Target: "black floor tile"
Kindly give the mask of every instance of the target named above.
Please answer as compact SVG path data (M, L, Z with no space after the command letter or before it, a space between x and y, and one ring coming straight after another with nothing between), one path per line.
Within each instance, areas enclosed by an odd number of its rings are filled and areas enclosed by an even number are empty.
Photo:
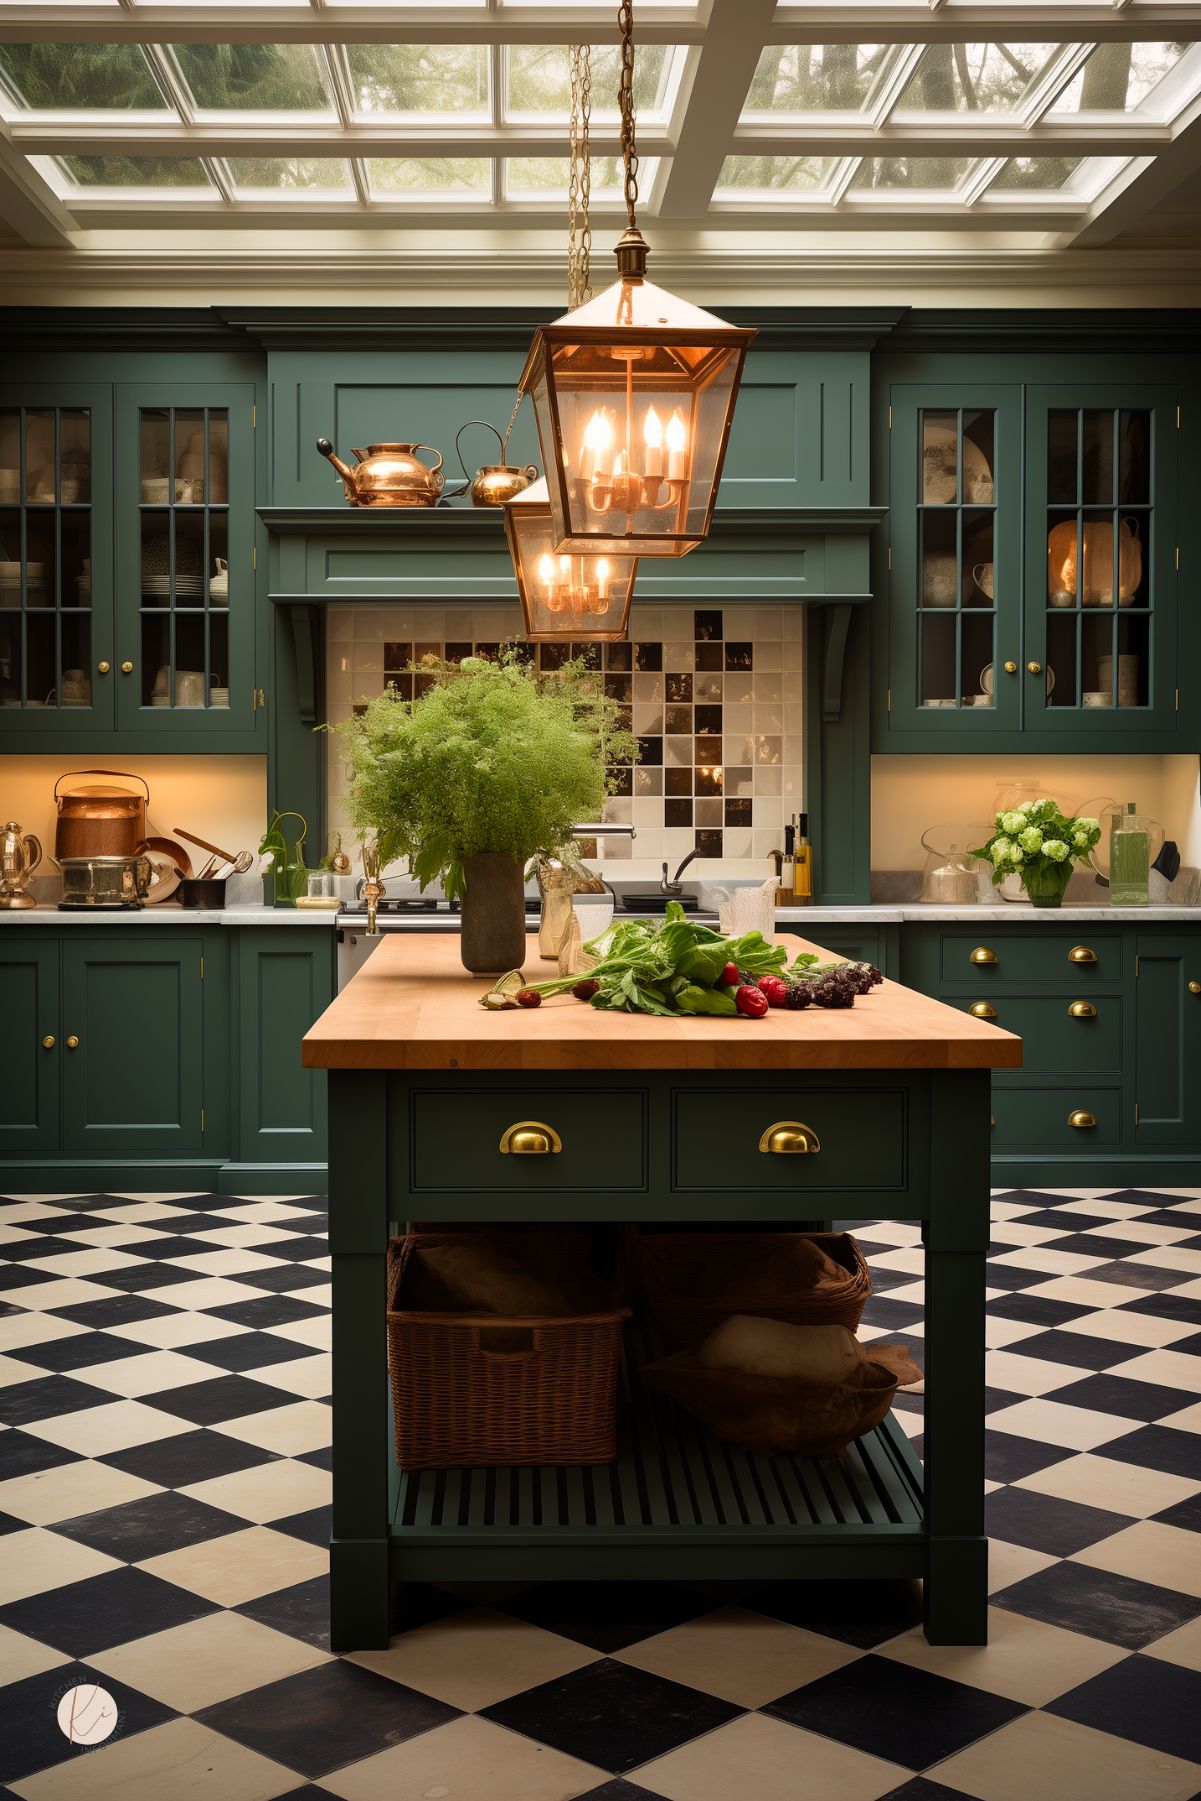
M1123 1310L1131 1314L1173 1319L1201 1328L1201 1298L1181 1295L1168 1290L1157 1294L1149 1294L1142 1297L1135 1303L1128 1304Z
M584 1582L542 1583L498 1605L508 1613L600 1652L611 1653L712 1611L713 1604L698 1593L673 1583L636 1581Z
M1090 1370L1110 1369L1146 1352L1144 1346L1107 1340L1072 1331L1051 1329L1004 1347L1005 1352Z
M324 1233L319 1235L310 1233L258 1245L252 1247L257 1253L292 1262L304 1262L325 1256L328 1252L328 1241ZM281 1230L291 1226L291 1221L281 1221Z
M58 1372L84 1370L92 1364L112 1362L122 1358L145 1354L149 1347L111 1333L91 1331L48 1341L42 1344L20 1347L20 1361Z
M923 1310L920 1305L902 1300L894 1299L886 1295L873 1295L866 1304L863 1315L863 1322L874 1327L901 1331L922 1319Z
M921 1271L910 1271L892 1268L875 1264L871 1270L873 1297L886 1296L889 1290L909 1285L921 1280Z
M327 1471L332 1471L332 1446L324 1446L309 1452L298 1454L296 1460L308 1463L314 1467Z
M1195 1272L1133 1263L1127 1260L1106 1263L1082 1272L1085 1279L1136 1287L1152 1291L1169 1290L1193 1279ZM1146 1250L1155 1248L1142 1245L1139 1249Z
M214 1252L224 1248L202 1238L192 1238L175 1234L156 1234L148 1238L120 1248L121 1253L156 1262L174 1260L185 1256ZM192 1272L194 1280L199 1272Z
M984 1389L984 1399L983 1410L986 1417L995 1412L1026 1401L1029 1397L1023 1393L990 1387Z
M975 1688L871 1654L771 1702L763 1712L917 1771L931 1766L1028 1711L1023 1705Z
M414 1630L464 1611L471 1603L446 1589L427 1584L401 1582L392 1585L392 1631L398 1633Z
M145 1223L148 1232L163 1232L182 1238L196 1232L202 1232L223 1225L237 1223L216 1212L204 1213L195 1211L147 1219ZM205 1248L212 1249L212 1244L206 1244ZM169 1255L166 1250L159 1255Z
M6 1513L0 1513L0 1535L5 1535L11 1532L27 1529L29 1522Z
M246 1520L170 1490L54 1524L54 1531L128 1563L142 1563L155 1556L222 1535L245 1530Z
M1112 1260L1129 1257L1150 1248L1145 1241L1119 1239L1111 1237L1099 1238L1086 1231L1077 1231L1035 1248ZM1091 1271L1084 1270L1079 1273L1086 1278L1091 1275ZM1121 1221L1111 1221L1112 1225Z
M916 1777L901 1786L891 1790L879 1801L969 1801L963 1792L923 1777Z
M0 1435L0 1478L5 1479L36 1473L67 1463L81 1460L77 1454L14 1428Z
M460 1711L354 1664L334 1660L200 1711L194 1717L214 1730L307 1777L316 1778L405 1741L460 1716Z
M901 1580L861 1581L809 1580L772 1584L754 1592L744 1604L751 1609L868 1651L919 1623L922 1617L922 1592L920 1583Z
M1196 1434L1160 1425L1147 1425L1096 1448L1093 1454L1192 1479L1201 1479L1201 1439Z
M1045 1711L1173 1756L1195 1762L1201 1761L1201 1674L1156 1658L1134 1657L1122 1662L1051 1702Z
M152 1262L143 1260L131 1266L107 1271L95 1278L104 1286L132 1295L139 1294L143 1291L171 1287L198 1280L195 1272L179 1268L167 1262Z
M65 1236L59 1237L52 1234L38 1233L28 1239L6 1242L0 1248L0 1257L5 1264L20 1265L28 1260L93 1249L91 1245L80 1245L71 1237ZM124 1254L123 1246L120 1254Z
M1140 1223L1164 1226L1181 1229L1196 1235L1201 1229L1201 1216L1180 1206L1168 1205L1139 1216ZM1157 1199L1165 1198L1158 1195Z
M605 1658L480 1711L482 1716L590 1764L620 1775L738 1717L744 1710L717 1698Z
M171 1709L106 1674L102 1674L79 1662L70 1662L8 1686L3 1691L4 1725L0 1735L0 1780L11 1783L80 1755L60 1728L57 1718L58 1704L64 1690L79 1683L100 1685L117 1705L118 1722L110 1739L128 1737L176 1717ZM77 1791L85 1793L86 1779L81 1779Z
M1024 1268L1016 1265L1006 1265L992 1261L987 1265L986 1286L991 1289L1002 1289L1017 1291L1043 1283L1051 1278L1046 1270ZM1009 1251L1015 1247L1008 1246Z
M1106 1226L1121 1223L1109 1215L1066 1212L1062 1204L1019 1216L1022 1224L1059 1231L1070 1234L1079 1232L1091 1226ZM1059 1248L1057 1244L1051 1248Z
M205 1310L220 1318L257 1330L272 1326L286 1324L327 1314L329 1310L290 1296L270 1294Z
M109 1393L61 1374L54 1374L0 1388L0 1425L22 1426L105 1403L111 1399Z
M170 1628L218 1611L214 1604L179 1587L136 1568L119 1568L88 1579L54 1588L0 1608L0 1622L73 1656L84 1658L136 1638Z
M1004 1483L1014 1482L1065 1459L1073 1453L1066 1448L1022 1438L1014 1434L985 1430L985 1474L987 1479Z
M293 1361L305 1356L319 1354L316 1348L264 1332L246 1331L233 1336L180 1347L181 1352L198 1360L232 1372L245 1372L268 1368L275 1363Z
M162 1316L177 1310L162 1302L148 1300L139 1295L116 1294L51 1310L57 1315L86 1327L101 1329Z
M331 1276L328 1271L313 1269L303 1264L281 1263L277 1268L261 1267L249 1272L231 1274L227 1279L274 1293L285 1293L328 1284Z
M596 1788L589 1790L585 1795L578 1797L576 1801L662 1801L663 1798L619 1777Z
M1201 1615L1201 1600L1102 1570L1067 1561L1046 1568L991 1596L993 1605L1135 1651Z
M1132 1524L1131 1517L1020 1488L1006 1487L987 1495L985 1503L986 1530L990 1537L1062 1557L1068 1556Z
M143 1403L198 1425L210 1425L293 1403L295 1397L238 1374L227 1374L143 1396Z
M1053 1399L1057 1402L1149 1422L1158 1420L1190 1406L1198 1397L1190 1391L1179 1390L1113 1373L1095 1374L1054 1391Z
M164 1487L180 1487L278 1459L276 1454L216 1432L197 1430L106 1455L99 1460Z
M28 1268L22 1263L0 1264L0 1291L29 1288L62 1278L50 1272Z
M329 1577L324 1575L275 1592L239 1607L236 1611L263 1624L324 1650L329 1650Z
M325 1211L304 1215L293 1216L279 1222L281 1229L285 1228L298 1234L307 1236L327 1233L328 1217Z
M1181 1501L1153 1516L1158 1522L1175 1526L1182 1529L1201 1532L1201 1494Z
M1050 1327L1060 1325L1097 1309L1046 1297L1015 1293L994 1298L986 1303L986 1312L1002 1317ZM992 1283L992 1270L991 1265L986 1278L986 1286L1000 1286Z
M306 1512L270 1521L271 1529L289 1534L321 1548L328 1546L331 1536L331 1507L322 1506Z

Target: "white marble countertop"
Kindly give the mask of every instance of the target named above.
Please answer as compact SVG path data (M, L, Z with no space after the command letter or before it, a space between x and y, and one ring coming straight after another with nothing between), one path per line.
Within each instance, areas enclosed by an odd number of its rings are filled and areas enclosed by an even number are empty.
M338 917L333 910L278 908L252 903L211 910L182 907L178 902L166 901L159 904L126 910L107 911L82 908L61 910L53 904L40 904L31 909L0 908L0 924L29 925L52 924L97 927L205 925L228 927L258 927L334 926Z
M1087 923L1106 921L1187 923L1201 921L1201 906L1163 904L1140 907L1107 905L1103 902L1064 905L1056 909L1037 909L1028 903L972 904L941 904L916 902L842 906L780 907L775 916L780 924L827 923L851 924L940 923L1002 923L1020 925L1052 924L1057 921Z

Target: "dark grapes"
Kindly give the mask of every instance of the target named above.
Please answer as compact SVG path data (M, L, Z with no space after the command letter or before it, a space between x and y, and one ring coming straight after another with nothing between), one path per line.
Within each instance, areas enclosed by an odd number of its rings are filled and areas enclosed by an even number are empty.
M800 980L789 984L784 1004L788 1009L799 1010L808 1007L812 1000L812 985L809 981Z
M854 992L848 984L834 976L829 976L821 979L813 985L813 1000L816 1005L834 1009L840 1009L853 1006L855 997Z

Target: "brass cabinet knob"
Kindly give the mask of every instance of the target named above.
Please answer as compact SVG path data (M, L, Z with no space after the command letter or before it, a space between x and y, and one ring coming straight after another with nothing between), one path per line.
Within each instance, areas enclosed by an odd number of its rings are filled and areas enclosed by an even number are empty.
M1097 1009L1093 1003L1086 1001L1074 1001L1067 1009L1069 1017L1076 1019L1094 1019L1097 1015Z
M69 1035L66 1040L67 1048L72 1051L78 1048L81 1039L76 1035Z
M990 1114L990 1128L995 1128L997 1123L995 1114Z
M821 1147L817 1134L808 1125L798 1121L780 1121L766 1128L760 1138L758 1148L761 1153L784 1155L805 1154L817 1154Z
M1027 662L1027 669L1030 674L1037 675L1042 672L1042 663L1036 660L1032 660Z
M1188 991L1195 995L1201 994L1201 982L1191 979L1188 983Z
M1079 965L1092 965L1098 962L1097 954L1091 948L1076 945L1067 953L1067 960L1071 963Z
M1012 675L1017 673L1018 665L1016 661L1012 660L1006 660L1003 665L1004 670L1007 674Z
M989 1020L997 1018L997 1008L987 1001L980 1001L973 1004L969 1010L972 1016L982 1020Z
M121 672L126 675L132 674L134 666L132 661L122 661L121 668Z
M110 672L111 666L107 660L102 660L97 664L98 673L102 675L106 675Z
M55 1035L47 1034L42 1039L42 1047L48 1050L54 1048L56 1043Z
M1081 1109L1076 1109L1069 1113L1067 1121L1070 1127L1077 1129L1090 1129L1096 1126L1096 1118L1091 1112Z
M536 1121L521 1121L510 1126L502 1134L499 1147L501 1154L540 1155L562 1152L562 1140L552 1127Z
M981 946L973 949L970 954L969 961L974 965L992 966L999 963L999 956L990 948Z

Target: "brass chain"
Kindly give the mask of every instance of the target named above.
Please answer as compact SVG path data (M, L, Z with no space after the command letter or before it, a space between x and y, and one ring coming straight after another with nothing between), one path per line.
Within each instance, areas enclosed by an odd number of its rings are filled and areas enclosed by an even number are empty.
M638 196L637 175L639 162L636 146L634 90L633 0L620 0L618 11L618 27L621 34L621 62L619 88L619 102L621 121L621 151L624 168L624 196L629 226L636 226L635 209Z
M584 44L569 47L570 103L568 210L568 309L573 310L591 297L590 276L591 233L590 220L590 153L591 69L590 45Z

